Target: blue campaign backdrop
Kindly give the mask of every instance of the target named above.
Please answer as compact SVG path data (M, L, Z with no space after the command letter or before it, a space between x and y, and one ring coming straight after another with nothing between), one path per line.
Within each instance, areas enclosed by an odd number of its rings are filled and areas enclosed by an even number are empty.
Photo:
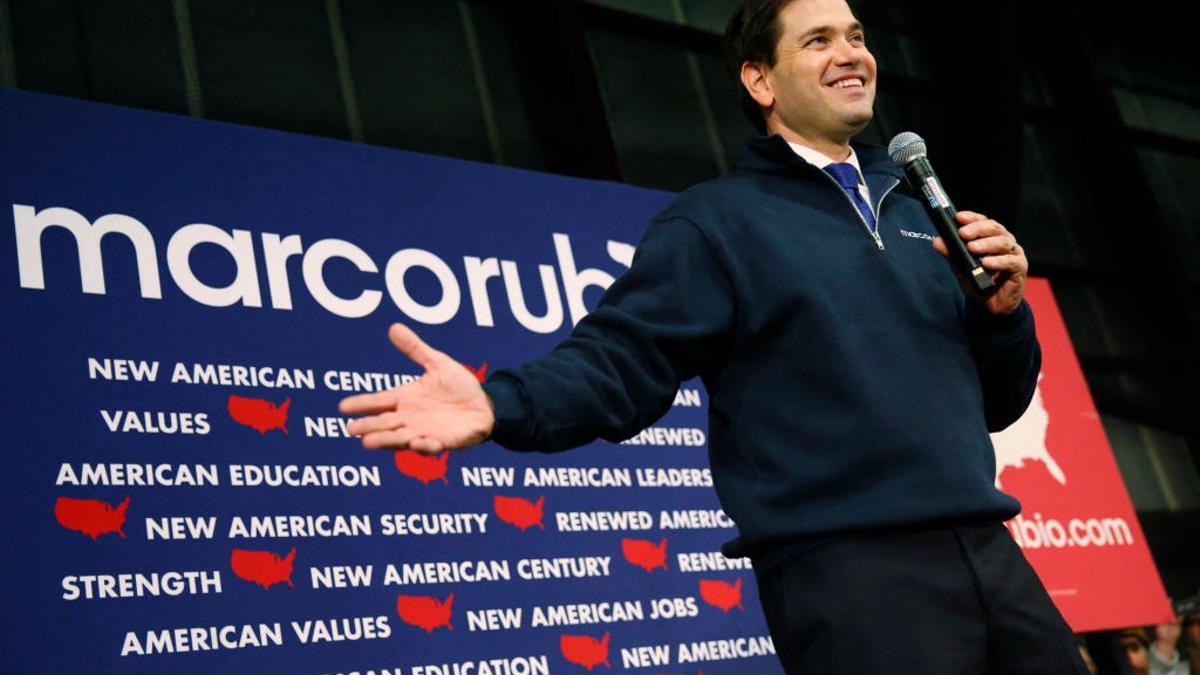
M685 383L676 405L639 444L597 443L557 455L517 454L489 444L450 456L444 466L367 450L339 433L336 405L356 373L419 374L386 340L386 326L399 320L466 365L491 371L542 355L567 334L582 305L594 306L607 279L619 275L646 222L671 194L0 89L0 186L4 383L0 441L4 456L3 672L188 673L236 672L577 673L602 669L682 673L780 672L773 655L762 655L766 632L749 567L713 569L714 553L735 531L709 522L718 505L710 486L643 486L638 469L665 469L674 480L705 475L705 396L697 382ZM363 477L363 485L231 485L231 470L291 465ZM235 519L292 526L266 516L360 516L372 529L354 536L233 530ZM527 485L525 470L557 467L586 470L553 476L631 475L632 485L612 487ZM217 467L218 485L138 485L135 464L182 483L180 466ZM650 528L583 529L564 514L649 513ZM591 575L535 579L519 560L592 559ZM386 532L394 522L453 531L428 534ZM331 639L300 638L315 619L332 626ZM480 568L507 569L509 579L469 579ZM245 382L217 366L247 366ZM277 381L279 369L300 373L295 383ZM280 645L257 626L279 626ZM340 565L356 570L354 580L338 577ZM682 527L662 527L663 512ZM140 379L125 369L140 363Z

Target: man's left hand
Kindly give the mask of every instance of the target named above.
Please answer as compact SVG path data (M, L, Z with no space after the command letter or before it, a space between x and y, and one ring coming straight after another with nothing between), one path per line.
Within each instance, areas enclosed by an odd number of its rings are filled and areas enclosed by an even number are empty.
M1014 237L1003 225L981 214L969 211L959 211L956 216L961 226L958 232L971 254L979 260L981 265L991 276L997 287L997 292L987 299L986 306L992 314L1009 314L1019 307L1027 280L1028 262L1023 250ZM941 236L933 241L933 248L945 257L949 254Z

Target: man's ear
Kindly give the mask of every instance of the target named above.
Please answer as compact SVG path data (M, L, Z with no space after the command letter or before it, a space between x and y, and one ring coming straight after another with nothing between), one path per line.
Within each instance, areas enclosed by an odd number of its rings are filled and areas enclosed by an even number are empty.
M775 97L767 77L770 67L763 63L747 61L742 64L740 75L741 82L751 96L761 107L769 109L774 105Z

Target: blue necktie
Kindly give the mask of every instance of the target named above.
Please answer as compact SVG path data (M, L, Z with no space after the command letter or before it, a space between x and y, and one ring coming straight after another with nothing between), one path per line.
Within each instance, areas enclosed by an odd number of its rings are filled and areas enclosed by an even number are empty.
M854 166L848 163L833 163L824 167L824 171L831 175L844 189L867 223L873 232L877 223L870 207L864 199L858 187L858 173Z

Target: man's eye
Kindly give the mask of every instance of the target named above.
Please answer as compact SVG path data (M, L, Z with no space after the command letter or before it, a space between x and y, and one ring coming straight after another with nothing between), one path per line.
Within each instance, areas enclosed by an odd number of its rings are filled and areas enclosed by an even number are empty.
M865 36L861 34L857 34L850 37L850 41L859 44L865 43Z
M823 44L828 40L823 36L816 36L809 40L805 45L821 45Z

